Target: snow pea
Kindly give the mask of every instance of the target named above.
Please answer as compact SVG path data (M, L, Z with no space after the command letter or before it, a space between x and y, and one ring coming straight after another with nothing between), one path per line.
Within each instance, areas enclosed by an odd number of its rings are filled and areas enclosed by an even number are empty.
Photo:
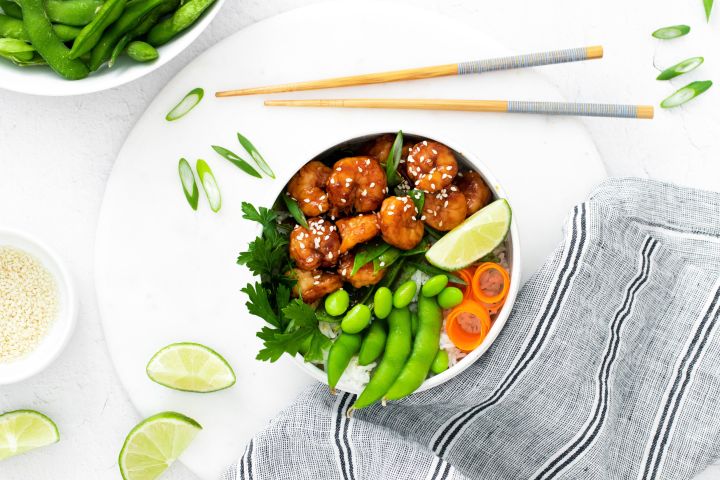
M385 398L389 400L396 400L404 397L415 391L426 379L439 348L440 333L442 325L442 311L435 299L431 297L420 296L418 302L418 317L419 321L417 334L414 340L411 354L392 386L386 393Z
M199 18L201 14L211 6L215 0L189 0L176 10L172 16L164 20L153 27L148 34L147 38L147 42L156 47L165 44L184 30L188 28Z
M387 338L386 325L386 321L378 319L371 324L366 335L362 342L358 356L358 363L363 366L368 365L376 360L382 353L385 347Z
M411 351L410 312L408 307L393 309L388 318L388 333L385 351L382 359L376 368L370 380L363 391L358 397L352 408L357 410L371 405L382 398L395 381L406 362Z
M328 385L333 392L340 378L347 367L353 355L360 349L362 338L360 335L345 333L341 333L331 346L328 356L326 367L328 378Z
M70 51L55 33L45 11L42 0L20 0L23 11L23 21L25 29L34 47L51 68L66 79L81 79L86 77L89 73L88 69L82 61L70 57Z
M104 0L46 0L45 6L49 18L54 22L62 24L81 27L87 25L92 22L99 10L104 4Z
M91 51L96 46L103 36L103 32L111 26L122 15L128 0L108 0L102 7L92 21L84 27L73 44L71 52L72 58L77 58L86 53Z

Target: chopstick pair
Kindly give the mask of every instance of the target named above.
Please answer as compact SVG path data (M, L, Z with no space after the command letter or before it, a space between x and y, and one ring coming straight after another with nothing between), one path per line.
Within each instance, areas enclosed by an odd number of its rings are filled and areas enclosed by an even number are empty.
M603 57L603 47L591 46L458 63L327 79L216 92L216 97L224 97L311 90L363 85L481 73L598 59ZM352 108L376 108L489 112L524 113L653 119L653 106L583 103L489 100L400 99L321 99L317 100L265 100L265 106L321 107Z

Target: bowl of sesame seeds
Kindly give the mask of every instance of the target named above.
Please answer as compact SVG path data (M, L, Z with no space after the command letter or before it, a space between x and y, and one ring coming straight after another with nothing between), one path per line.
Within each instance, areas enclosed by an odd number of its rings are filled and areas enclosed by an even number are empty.
M74 329L77 309L75 292L70 275L57 254L32 236L15 230L0 229L0 385L15 383L39 373L54 361L66 345Z

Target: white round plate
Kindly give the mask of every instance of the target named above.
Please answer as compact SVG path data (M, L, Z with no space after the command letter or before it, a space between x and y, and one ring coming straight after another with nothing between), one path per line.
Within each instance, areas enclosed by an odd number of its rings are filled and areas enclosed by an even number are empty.
M0 59L0 88L12 91L43 96L67 96L85 94L106 90L125 84L142 77L154 71L169 62L189 46L207 27L224 4L225 0L217 0L191 28L182 33L172 41L158 48L159 58L153 62L147 63L140 63L133 61L126 56L121 56L111 70L104 66L84 79L75 81L68 81L59 76L47 67L27 67L21 68L4 59Z
M330 145L370 131L423 131L434 137L455 139L488 166L508 193L520 231L524 272L532 274L561 238L561 222L572 205L582 200L606 174L589 135L577 119L476 113L263 108L262 97L216 99L212 94L217 90L363 72L452 62L508 54L480 32L433 13L392 4L335 2L305 7L256 24L212 47L177 75L152 103L125 142L109 181L99 222L96 247L96 284L107 342L120 378L143 417L165 410L176 410L197 419L205 428L181 460L202 478L215 479L225 466L240 456L247 440L312 380L286 357L272 365L254 360L261 343L255 336L263 321L247 314L240 289L251 277L234 263L237 253L258 233L255 225L241 219L240 202L268 205L291 175L307 160ZM561 95L537 72L526 70L275 96L279 98L404 97L506 98L562 101ZM206 396L172 391L152 383L145 375L145 364L158 349L177 340L201 342L220 352L234 367L238 380L233 388ZM198 212L193 212L184 199L177 173L178 158L206 159L213 169L223 195L223 210L213 215L202 195ZM211 150L210 145L220 145L242 154L234 133L241 132L255 144L278 174L276 180L250 178ZM167 111L192 88L205 87L205 99L183 119L170 123L163 120ZM347 34L350 25L368 34Z

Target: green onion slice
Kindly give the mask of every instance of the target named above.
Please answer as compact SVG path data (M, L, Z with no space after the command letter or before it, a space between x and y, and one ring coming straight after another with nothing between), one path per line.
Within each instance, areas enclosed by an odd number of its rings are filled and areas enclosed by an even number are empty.
M196 169L202 186L210 205L212 212L218 212L221 207L221 196L220 191L212 171L207 163L203 159L198 159L196 165Z
M681 88L661 102L661 108L673 108L681 105L693 99L708 90L712 85L712 81L706 80L708 81L695 81Z
M384 242L377 242L358 252L355 256L352 270L350 275L355 275L363 266L377 258L388 250L391 246Z
M386 163L386 169L387 185L392 186L396 185L401 182L397 170L401 159L403 140L403 135L402 131L398 131L395 139L385 163Z
M263 157L251 142L245 137L241 134L237 133L238 140L245 150L250 154L260 170L270 177L274 179L275 175L269 165Z
M412 200L416 207L418 211L418 215L422 215L424 205L425 197L425 193L421 190L415 189L411 189L413 190L408 191L408 195Z
M305 215L301 210L299 206L297 201L288 194L281 195L289 212L293 217L297 223L306 228L308 228L308 226Z
M664 70L658 75L657 80L668 80L689 72L700 66L704 61L704 57L693 57L682 61Z
M184 193L187 200L193 210L197 210L199 198L199 192L195 178L191 167L185 158L180 158L178 166L178 170Z
M259 172L256 170L248 163L232 151L220 146L212 145L213 150L239 168L246 173L254 177L258 178L262 178Z
M204 95L204 90L201 88L195 88L188 93L176 106L172 108L165 118L168 121L174 121L180 119L192 110L202 99Z
M703 0L704 8L706 16L706 20L709 22L710 17L714 1L715 0Z
M691 28L686 25L675 25L661 28L653 32L652 36L658 39L666 40L680 37L686 35L690 32Z
M408 264L420 271L428 275L433 276L441 274L447 275L450 282L461 285L466 285L467 283L461 278L456 276L450 272L446 271L434 266L427 263L415 262L408 262Z

